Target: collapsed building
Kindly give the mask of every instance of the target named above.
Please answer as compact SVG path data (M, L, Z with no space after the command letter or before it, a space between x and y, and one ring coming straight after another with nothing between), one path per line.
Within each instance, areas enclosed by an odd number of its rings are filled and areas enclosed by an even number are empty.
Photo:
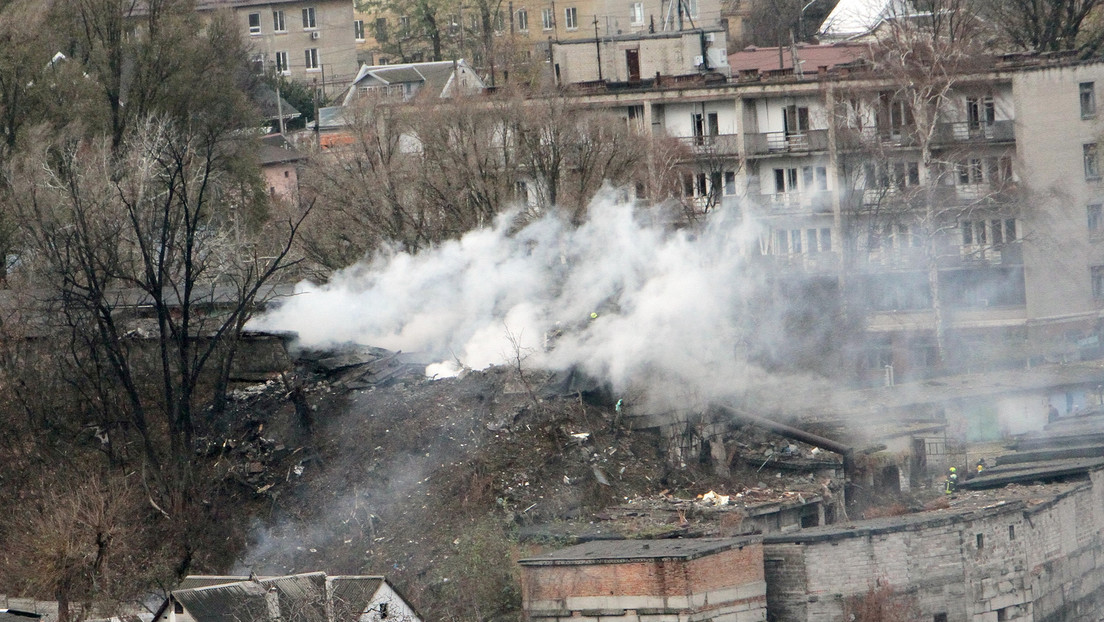
M1099 553L1104 545L1104 440L1095 425L1103 414L1096 410L1055 422L1045 431L1026 436L1016 444L1017 451L997 458L996 464L964 482L957 493L929 505L925 510L862 520L840 519L833 524L801 525L797 529L764 530L761 540L746 541L743 546L762 547L762 568L743 568L731 577L710 577L708 585L735 584L762 569L765 608L760 619L718 610L712 614L669 607L642 609L639 584L628 580L619 564L649 564L645 574L654 583L647 594L673 592L684 598L702 594L704 587L696 586L683 558L663 553L676 544L639 541L617 544L591 543L521 561L526 613L530 620L576 616L591 620L622 619L677 620L680 613L692 619L817 621L842 619L866 601L887 598L911 619L940 621L955 620L1099 620L1104 613L1104 570ZM601 597L580 591L582 584L565 579L578 574L608 589ZM715 554L706 539L697 551L706 558ZM716 564L717 574L729 572L725 564ZM571 571L547 567L572 564ZM652 550L651 556L641 561L641 552Z

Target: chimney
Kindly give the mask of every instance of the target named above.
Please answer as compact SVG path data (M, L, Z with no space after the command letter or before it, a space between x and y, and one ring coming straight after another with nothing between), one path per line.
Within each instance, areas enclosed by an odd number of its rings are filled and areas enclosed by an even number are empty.
M281 616L278 593L274 586L268 589L265 595L266 606L269 622L280 622Z

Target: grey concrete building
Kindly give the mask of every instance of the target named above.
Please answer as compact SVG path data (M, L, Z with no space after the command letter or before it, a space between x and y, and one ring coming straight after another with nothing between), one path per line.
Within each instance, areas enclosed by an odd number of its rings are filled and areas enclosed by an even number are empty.
M867 384L925 378L939 355L945 357L944 369L969 370L992 364L1021 365L1096 357L1104 328L1104 199L1096 93L1104 78L1104 63L1059 57L999 56L955 79L937 117L931 140L932 165L925 165L910 126L914 121L895 98L898 86L863 63L866 46L795 47L791 49L749 50L728 55L732 78L716 82L661 81L626 89L589 85L574 96L590 106L607 108L643 132L678 138L686 145L689 173L682 201L703 213L724 205L741 210L763 226L758 247L746 249L750 260L780 279L802 279L851 298L851 308L863 311L866 342L848 371ZM914 206L930 190L935 210L928 215ZM933 260L938 274L938 306L929 276Z

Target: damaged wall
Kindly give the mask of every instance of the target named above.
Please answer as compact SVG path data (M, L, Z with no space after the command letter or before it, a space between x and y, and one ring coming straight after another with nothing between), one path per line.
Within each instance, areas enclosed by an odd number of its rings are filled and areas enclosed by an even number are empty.
M827 527L765 537L764 554L768 609L772 619L817 622L841 619L846 598L862 595L879 582L909 595L926 620L945 613L946 619L991 622L999 620L1049 620L1094 621L1104 618L1104 472L1094 471L1089 482L1068 487L1049 498L1002 501L963 513L933 512L874 520L843 528Z
M528 620L547 622L569 619L573 622L625 622L638 620L645 616L655 622L709 619L718 622L760 622L766 620L766 603L761 540L754 538L740 538L669 540L629 540L592 542L521 561L524 608Z

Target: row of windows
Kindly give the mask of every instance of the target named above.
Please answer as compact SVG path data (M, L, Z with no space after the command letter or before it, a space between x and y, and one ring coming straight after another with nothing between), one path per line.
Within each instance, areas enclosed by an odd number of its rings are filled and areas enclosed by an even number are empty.
M321 67L319 50L316 48L309 48L304 50L304 67L306 71L320 71ZM276 51L274 54L274 67L277 73L286 74L291 72L291 67L288 51ZM259 55L253 58L254 69L255 73L259 74L264 73L266 69L264 55Z
M645 22L644 2L633 2L629 4L628 14L631 25L640 26ZM574 6L563 8L563 24L566 30L577 30L580 26L578 10ZM557 27L554 8L543 8L540 12L540 26L543 31L552 31ZM515 13L515 26L519 31L526 32L530 30L528 10L520 7ZM681 0L687 14L695 18L698 14L698 0ZM386 40L386 32L387 22L386 18L379 18L376 23L377 39ZM400 16L399 21L402 32L408 32L410 28L410 17ZM476 30L480 27L477 16L473 14L470 18L470 29ZM495 29L501 31L505 27L500 15L495 22ZM363 40L363 24L357 20L360 24L357 36L358 41ZM449 24L459 25L460 21L459 16L451 16ZM259 35L259 14L257 14L257 32L252 31L252 15L251 18L251 33Z
M305 30L317 29L316 12L315 7L308 7L301 10L302 28ZM280 33L288 33L286 20L285 11L281 10L272 10L273 32ZM262 34L261 13L248 13L248 18L249 34L256 35Z
M309 31L318 30L316 12L314 7L308 7L301 10L301 20L303 30ZM273 33L284 34L288 33L285 11L281 10L272 10ZM263 34L261 13L248 13L248 29L250 35L259 35ZM358 41L365 41L364 20L354 20L353 24L354 38Z

